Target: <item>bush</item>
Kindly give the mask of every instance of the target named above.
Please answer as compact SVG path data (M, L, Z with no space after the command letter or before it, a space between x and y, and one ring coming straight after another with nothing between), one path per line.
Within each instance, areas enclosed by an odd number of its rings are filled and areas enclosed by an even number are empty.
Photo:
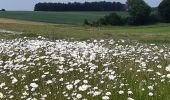
M151 14L148 18L143 21L145 22L140 22L143 20L134 19L136 18L132 17L131 16L124 19L124 23L125 21L127 25L139 25L152 24L158 23L160 20L159 16L156 14Z
M90 24L86 18L84 21L84 25L90 25Z
M163 0L160 4L158 8L158 12L160 16L164 23L165 22L170 22L170 0Z
M103 17L104 18L101 18L97 21L92 23L92 25L96 25L94 26L99 25L114 25L112 26L117 25L122 25L123 23L123 21L121 17L115 13L112 13L108 15Z
M104 17L105 24L108 25L122 25L122 18L118 15L116 13L112 13L109 15Z
M132 16L128 18L128 24L137 25L141 25L148 24L150 17L151 12L151 8L142 0L128 0L127 2L129 14Z

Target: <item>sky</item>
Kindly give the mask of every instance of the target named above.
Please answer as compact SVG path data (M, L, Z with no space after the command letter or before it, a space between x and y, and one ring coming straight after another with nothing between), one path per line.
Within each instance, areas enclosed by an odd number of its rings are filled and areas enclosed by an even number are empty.
M33 10L36 3L41 2L65 2L63 3L72 2L81 2L90 1L88 2L97 1L112 1L110 2L114 1L124 3L127 1L125 0L1 0L0 7L1 10L3 8L7 10L20 11L18 10L23 11L31 11ZM162 0L145 0L150 6L154 7L158 6L161 1Z

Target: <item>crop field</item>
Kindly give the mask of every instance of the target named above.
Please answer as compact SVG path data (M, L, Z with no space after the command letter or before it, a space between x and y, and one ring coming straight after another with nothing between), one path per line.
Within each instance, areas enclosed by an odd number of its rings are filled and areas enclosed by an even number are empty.
M23 11L6 11L4 12L0 12L0 18L7 18L18 19L34 21L43 22L53 23L62 24L83 24L84 20L84 19L88 19L90 21L94 21L110 13L111 12L39 12ZM127 16L127 13L125 12L117 12L118 14L123 16Z
M47 17L43 17L45 21L39 21L36 14L42 14L45 12L35 12L35 16L32 20L31 17L33 12L18 12L19 13L26 13L26 15L19 16L15 15L17 12L13 15L4 18L0 18L0 100L169 100L170 96L170 24L161 23L153 25L143 26L108 26L94 27L82 25L78 18L72 17L75 20L62 20L63 22L59 23L58 20L52 24ZM98 16L103 16L91 13L89 16L95 16L94 19ZM2 12L1 13L11 14L15 12ZM55 12L48 12L52 17ZM10 17L13 19L5 19ZM22 19L24 18L31 18L29 19ZM6 15L0 15L1 16L8 16ZM30 16L28 17L22 17L24 16ZM87 17L89 18L93 19L92 17Z

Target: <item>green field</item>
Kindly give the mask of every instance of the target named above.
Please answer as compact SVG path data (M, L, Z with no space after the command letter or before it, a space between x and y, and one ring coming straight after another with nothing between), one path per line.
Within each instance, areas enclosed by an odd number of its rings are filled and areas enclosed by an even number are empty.
M11 30L20 32L24 32L26 34L22 34L22 36L37 36L39 35L50 38L51 39L65 39L74 38L79 40L96 39L102 39L100 38L106 39L110 38L117 39L121 39L119 38L126 39L132 39L141 41L146 42L152 42L165 43L170 42L170 24L161 24L145 26L140 26L136 27L128 26L121 27L117 26L111 27L113 26L99 27L94 27L79 25L49 25L51 24L39 25L21 24L0 24L0 28L3 29ZM3 33L3 37L7 37L12 34L6 35L4 35ZM11 36L9 37L13 37L15 36ZM2 39L2 34L1 37Z
M84 19L88 19L90 21L94 21L110 13L111 12L39 12L23 11L8 11L4 12L0 12L0 18L7 18L18 19L34 21L45 22L51 23L64 24L83 24ZM116 12L119 14L123 16L127 16L127 13L121 12Z
M106 39L110 38L117 39L123 38L124 39L129 39L138 40L144 42L170 43L170 24L161 23L153 25L139 26L108 26L94 27L82 25L84 19L86 18L90 20L95 20L109 13L110 12L31 12L13 11L7 12L9 11L6 12L1 12L0 17L5 18L18 19L25 20L38 21L43 22L47 22L49 23L37 24L26 24L28 23L23 24L17 23L1 23L0 25L0 29L12 30L13 31L24 32L25 34L20 35L6 34L0 34L1 36L0 38L5 38L29 36L33 37L36 36L41 35L48 38L53 39L67 39L74 38L80 40L95 39L99 39L103 38ZM123 12L119 12L119 14L125 17L125 16L129 15ZM50 23L58 23L56 24L48 24ZM17 20L17 22L21 22L19 21Z

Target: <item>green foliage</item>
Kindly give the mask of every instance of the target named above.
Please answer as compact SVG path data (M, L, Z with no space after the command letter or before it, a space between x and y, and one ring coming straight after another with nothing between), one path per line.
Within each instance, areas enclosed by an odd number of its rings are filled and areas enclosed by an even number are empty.
M125 4L123 4L119 2L112 2L101 1L97 2L83 2L85 3L76 2L70 3L72 2L66 3L37 3L35 6L34 10L37 11L125 11Z
M159 13L152 13L150 16L149 23L153 24L156 23L160 22L160 18L158 14Z
M170 22L170 0L163 0L160 4L158 8L158 10L159 14L164 22Z
M132 16L128 19L128 21L130 24L139 25L148 24L151 11L151 8L142 0L128 0L127 2L129 14Z
M112 13L107 16L105 16L105 17L100 19L99 22L100 23L103 25L122 25L122 18L118 15L116 13Z
M90 24L86 18L84 21L84 25L90 25Z
M122 17L115 13L111 13L110 15L104 16L104 17L99 19L97 22L93 22L92 24L93 26L100 25L126 25L124 24L133 25L140 25L151 24L156 23L160 20L159 19L157 12L155 10L152 14L151 11L152 11L151 7L150 7L142 0L129 0L127 1L128 11L130 16Z

